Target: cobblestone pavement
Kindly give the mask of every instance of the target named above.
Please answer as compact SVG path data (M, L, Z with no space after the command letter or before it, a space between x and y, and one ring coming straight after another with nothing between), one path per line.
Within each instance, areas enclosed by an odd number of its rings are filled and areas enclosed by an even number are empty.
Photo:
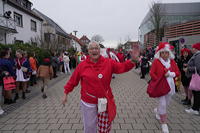
M40 93L33 97L21 106L17 107L0 118L0 133L83 133L83 126L80 111L80 96L79 92L81 87L79 86L69 95L68 99L68 103L65 107L61 106L61 98L63 95L63 87L66 81L69 77L68 76L52 81L47 93L48 98L43 100ZM146 93L146 81L140 79L137 73L134 70L127 73L120 75L116 75L116 78L112 82L112 86L117 106L117 116L113 123L111 133L161 133L159 122L156 120L153 112L153 108L157 105L156 99L150 99ZM172 100L171 104L168 110L169 114L168 120L169 124L170 133L200 133L200 116L189 115L184 112L185 107L175 100ZM35 88L39 90L39 87Z

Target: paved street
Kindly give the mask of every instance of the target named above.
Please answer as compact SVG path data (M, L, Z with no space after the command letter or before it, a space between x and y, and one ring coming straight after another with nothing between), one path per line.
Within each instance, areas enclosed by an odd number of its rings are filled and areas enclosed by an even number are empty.
M71 93L68 98L68 104L64 107L61 106L60 100L63 94L63 87L65 83L69 76L63 77L63 78L51 80L51 85L47 93L48 98L43 100L40 93L36 93L34 93L38 95L32 98L25 103L21 107L20 105L15 109L11 110L8 114L0 118L0 133L66 133L83 133L83 126L81 118L80 109L79 102L80 104L80 86L77 87L74 92ZM159 122L155 118L153 110L157 103L156 99L150 99L146 93L146 81L139 78L138 74L134 70L129 72L121 75L117 75L115 79L112 82L112 86L116 101L117 105L117 116L113 124L112 129L112 133L161 133ZM177 101L181 98L176 96L172 100L169 110L169 117L168 119L169 123L170 133L200 133L200 116L187 115L184 111L184 106ZM39 87L33 88L38 90L39 91Z

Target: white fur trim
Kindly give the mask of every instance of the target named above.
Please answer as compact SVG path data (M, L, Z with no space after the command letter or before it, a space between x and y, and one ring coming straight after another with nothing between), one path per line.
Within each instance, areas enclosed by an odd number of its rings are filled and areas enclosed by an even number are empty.
M167 51L169 52L169 57L170 59L174 59L175 57L171 50L170 49L170 45L166 45L165 48L159 50L154 56L154 58L159 59L160 57L160 52Z

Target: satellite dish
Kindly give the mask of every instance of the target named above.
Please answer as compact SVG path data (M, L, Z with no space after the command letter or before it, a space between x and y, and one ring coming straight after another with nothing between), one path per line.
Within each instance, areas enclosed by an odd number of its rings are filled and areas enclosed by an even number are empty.
M7 11L4 13L4 17L9 18L7 19L11 18L11 13L13 12L9 11Z

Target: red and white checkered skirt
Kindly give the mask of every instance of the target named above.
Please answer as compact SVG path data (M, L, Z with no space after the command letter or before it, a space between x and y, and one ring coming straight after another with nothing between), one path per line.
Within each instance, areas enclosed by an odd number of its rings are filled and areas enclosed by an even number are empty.
M98 113L98 133L109 133L111 129L111 124L108 120L108 115L107 111L105 112Z

